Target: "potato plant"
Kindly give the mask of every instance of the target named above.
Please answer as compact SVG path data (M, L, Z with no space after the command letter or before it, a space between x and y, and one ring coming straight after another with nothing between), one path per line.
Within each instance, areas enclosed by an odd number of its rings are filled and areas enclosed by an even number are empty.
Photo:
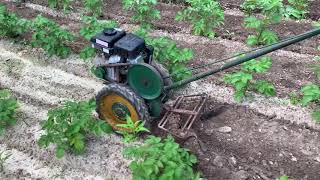
M244 24L245 28L256 30L254 34L248 36L246 43L251 46L256 45L263 45L270 44L274 43L278 41L278 37L276 33L269 29L271 25L280 23L282 19L284 11L282 0L263 0L259 1L255 0L245 0L241 6L245 12L246 16L244 20ZM261 12L261 14L256 14L257 11Z
M197 35L206 36L211 38L215 36L215 32L212 30L218 27L224 23L224 12L222 8L221 7L219 2L214 0L187 0L185 1L191 5L187 7L183 10L178 12L176 18L177 21L181 21L185 20L191 22L193 31L195 35Z
M136 140L137 140L138 134L144 132L151 132L146 128L144 126L145 122L139 121L133 122L133 121L130 116L127 116L126 119L127 123L123 124L119 124L116 126L122 128L127 129L131 132L123 131L118 131L118 133L122 134L124 138L124 142L127 143L132 142Z
M307 13L308 13L308 0L288 0L289 5L286 6L286 11L284 15L288 18L301 19L305 18Z
M254 80L253 74L258 73L263 73L270 69L272 65L272 59L268 57L263 57L259 60L254 59L243 64L241 70L241 71L230 74L226 74L223 79L225 83L233 85L233 86L235 90L235 94L234 96L236 101L240 102L246 95L248 90L252 90L267 96L273 96L276 94L274 86L265 80Z
M0 37L10 37L14 38L24 33L28 30L29 22L28 20L18 17L16 14L8 12L6 6L0 3Z
M40 47L44 49L49 56L57 55L58 56L62 58L66 58L70 55L71 51L70 47L68 47L67 43L72 41L74 40L74 36L66 29L61 28L60 26L53 21L46 18L40 15L38 15L33 21L31 25L32 32L32 36L31 45L34 47Z
M15 114L19 106L17 100L14 98L12 96L8 90L0 90L0 134L1 136L4 132L5 128L7 128L7 127L15 124L16 122Z
M188 152L188 150L180 147L179 144L175 143L173 138L170 136L163 140L161 138L153 136L149 136L144 144L127 148L126 148L124 152L124 156L133 160L128 167L132 170L134 180L142 179L157 180L155 179L166 180L173 180L177 179L192 180L200 178L200 174L194 172L192 168L195 163L197 163L197 158L193 155Z
M191 75L191 73L186 66L187 62L193 58L193 52L191 49L185 48L179 48L175 42L169 38L167 37L151 38L153 37L148 36L148 32L143 29L140 28L135 31L136 34L144 38L145 39L147 44L152 46L154 49L154 59L158 60L160 62L167 67L173 77L175 81L182 80Z
M49 7L54 8L66 10L70 9L70 6L73 0L48 0Z
M56 150L55 150L57 158L61 158L66 152L70 150L76 153L76 154L80 154L84 152L85 148L86 134L93 134L99 136L103 134L112 132L112 128L105 121L99 120L94 119L92 114L96 106L94 101L87 101L77 102L67 101L60 107L53 109L49 110L48 115L48 119L42 122L42 128L45 132L38 141L39 147L47 147L51 144L56 144Z
M136 22L138 22L145 28L151 28L152 26L152 21L155 20L161 19L160 11L156 9L157 1L158 0L123 0L123 6L125 10L129 10L133 12L132 20Z
M100 16L102 15L103 1L101 0L83 0L84 6L86 10L86 11L91 13L95 16Z

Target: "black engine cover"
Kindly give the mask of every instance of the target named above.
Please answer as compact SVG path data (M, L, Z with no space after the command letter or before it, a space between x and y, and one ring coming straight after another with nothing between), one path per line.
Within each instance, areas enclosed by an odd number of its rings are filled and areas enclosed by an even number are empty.
M126 34L126 35L117 41L114 45L114 53L120 56L125 58L132 59L136 58L140 53L146 49L145 40L133 34L129 33Z

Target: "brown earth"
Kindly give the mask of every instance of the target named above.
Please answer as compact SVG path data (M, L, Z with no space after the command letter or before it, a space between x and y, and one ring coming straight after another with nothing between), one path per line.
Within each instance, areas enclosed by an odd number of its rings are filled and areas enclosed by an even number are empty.
M250 107L243 103L239 105L227 100L222 100L217 96L211 96L205 112L212 112L210 116L205 117L196 123L191 131L198 138L191 138L181 143L184 147L188 148L198 156L199 162L197 168L208 179L275 179L282 175L286 174L298 179L318 180L320 176L318 171L320 162L319 126L316 128L293 122L288 118L283 119L262 113L260 109ZM272 54L274 61L272 69L264 75L257 77L267 79L275 84L278 92L278 97L285 97L289 92L297 90L304 84L311 81L315 83L316 79L307 67L313 63L312 58L316 53L312 48L319 42L317 38L305 43ZM167 35L176 40L181 47L189 47L194 49L196 53L195 59L200 59L201 61L194 60L189 64L199 64L203 62L207 62L211 59L224 57L247 48L242 42L232 38L223 39L224 37L212 40L191 35L182 29L188 29L185 23L175 23L176 28L167 27L166 23L173 23L169 17L177 7L173 6L161 5L163 14L167 14L168 18L160 22L158 27L163 26L165 30L159 30L151 33L155 36ZM91 78L85 64L69 60L65 62L57 61L44 62L44 64L53 66L81 78ZM80 91L77 86L68 87L63 84L56 93L53 89L43 91L54 96L73 98L81 98L83 94L72 94L76 91L82 92L88 97L93 95L92 88L88 91ZM15 90L15 94L22 102L47 109L56 104L55 97L51 100L55 103L48 102L44 103L35 97L31 97L24 91ZM123 27L132 28L132 24L127 23L129 14L124 14L119 5L114 1L107 1L115 6L105 14L117 17ZM307 30L312 25L289 21L293 25L284 24L281 29L288 26L293 29L286 28L287 34L293 30L291 35ZM25 17L31 18L40 13L28 8L16 9L12 6L11 10L19 13ZM59 24L72 26L75 33L79 28L79 23L68 19L54 18ZM210 78L203 82L199 82L200 86L205 87L209 84L222 85L219 81L222 74ZM27 145L15 142L13 136L8 136L8 142L13 143L10 147L28 149ZM230 127L232 132L220 132L220 127ZM73 90L63 95L63 88ZM237 28L241 29L241 24L235 19L233 23L238 23ZM194 93L188 86L184 89L190 93ZM154 133L165 136L155 128ZM46 156L44 151L36 155ZM33 57L27 53L22 56ZM32 128L27 132L32 134ZM100 165L96 161L93 165ZM47 17L52 18L52 16L46 14ZM69 64L73 65L71 70ZM263 105L264 102L257 102Z

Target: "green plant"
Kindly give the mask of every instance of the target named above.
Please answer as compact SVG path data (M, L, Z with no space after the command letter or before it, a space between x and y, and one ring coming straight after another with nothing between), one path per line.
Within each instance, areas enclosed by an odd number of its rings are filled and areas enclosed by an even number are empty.
M291 104L295 105L299 104L300 100L300 98L299 94L295 93L297 92L292 92L288 94L290 95L289 96Z
M56 8L65 10L70 9L70 6L73 0L48 0L49 7L54 8Z
M306 17L306 15L308 12L307 7L308 9L308 0L288 0L289 5L286 6L286 11L284 15L285 15L285 17L289 18L302 19Z
M65 58L69 56L71 52L71 50L67 45L67 43L73 40L74 40L74 36L67 30L66 29L62 29L59 25L52 21L40 15L38 15L33 21L31 26L33 34L32 35L31 45L34 47L40 47L44 49L50 57L51 56L56 55L62 58Z
M180 48L178 47L176 42L167 37L151 38L153 37L148 36L148 32L141 28L135 31L135 34L144 38L145 39L147 44L152 46L154 49L154 59L158 60L160 62L167 67L173 77L175 81L182 80L191 75L191 73L186 66L189 60L193 59L193 52L191 49L187 48Z
M153 21L151 20L156 20L161 19L160 11L156 9L157 1L158 0L123 0L123 6L125 10L129 10L133 11L132 21L139 22L143 27L148 29L152 27L151 22Z
M235 100L239 102L245 97L248 90L253 90L267 96L273 96L276 94L274 86L268 82L264 80L254 80L253 76L255 72L256 73L263 73L270 69L272 65L272 59L268 57L263 57L259 60L254 59L243 64L241 70L241 71L230 74L225 75L223 80L225 83L233 85L235 89Z
M126 119L127 123L125 124L119 124L116 126L122 128L127 129L131 132L123 131L118 131L118 133L122 134L124 137L124 142L127 143L134 141L137 139L139 133L146 132L150 132L149 130L144 127L144 122L139 121L133 122L130 116L127 116Z
M216 1L212 0L186 0L190 5L190 6L181 11L180 10L177 14L176 19L178 21L186 20L191 22L194 34L197 35L207 36L211 38L215 37L215 32L213 32L213 29L218 27L223 24L224 20L224 12L220 5L220 3Z
M283 12L284 10L282 0L245 0L241 6L244 10L246 15L244 22L244 25L246 28L253 29L256 31L254 35L249 35L247 39L247 45L255 45L270 44L274 43L278 41L278 37L276 33L270 30L271 25L280 23L283 16ZM257 11L261 12L261 15L255 14Z
M196 180L200 178L200 173L194 173L192 167L197 161L197 158L193 155L188 153L188 149L180 148L179 144L175 143L173 138L170 136L163 140L160 138L153 136L149 136L144 144L127 148L125 149L124 153L125 157L133 159L129 166L133 174L133 180L143 179L156 180L156 179L163 180L185 179L186 180Z
M287 176L282 176L278 178L280 179L278 180L295 180L292 178L288 179L290 178Z
M8 90L0 90L0 135L2 135L6 127L16 124L15 113L19 106L16 99L12 97L12 96Z
M0 36L12 37L16 37L22 34L28 30L29 22L28 20L18 17L16 14L8 12L6 6L0 3Z
M48 115L48 119L42 123L42 129L45 130L45 134L42 135L38 142L40 147L48 147L51 143L56 145L56 155L59 159L64 155L67 150L71 150L77 154L83 153L85 146L85 137L87 133L92 133L98 137L104 133L108 133L112 132L112 128L105 121L99 120L95 120L92 115L92 113L95 109L95 103L92 99L91 101L73 102L69 101L65 102L63 106L53 109L49 110Z
M86 11L90 12L91 13L95 16L99 16L103 14L102 13L103 1L101 0L84 0L84 2L83 0Z
M1 173L4 169L4 164L8 159L11 155L12 154L5 154L5 152L0 152L0 171Z
M118 26L117 22L116 22L112 20L102 21L98 21L96 17L83 16L82 19L83 26L80 30L80 35L86 39L89 40L98 33L99 33L105 29L106 28L114 28ZM96 50L90 46L87 46L83 48L80 53L80 58L85 60L86 59L90 58L96 55Z

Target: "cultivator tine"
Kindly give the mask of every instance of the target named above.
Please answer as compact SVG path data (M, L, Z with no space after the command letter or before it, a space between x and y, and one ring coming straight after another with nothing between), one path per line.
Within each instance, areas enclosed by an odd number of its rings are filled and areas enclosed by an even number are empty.
M179 96L174 103L173 106L165 106L166 111L167 111L157 126L161 129L175 135L182 133L184 133L190 129L195 121L198 119L207 100L207 96L202 94L201 95ZM170 126L170 119L171 121L177 116L179 116L178 122L178 127L172 129L168 126Z

